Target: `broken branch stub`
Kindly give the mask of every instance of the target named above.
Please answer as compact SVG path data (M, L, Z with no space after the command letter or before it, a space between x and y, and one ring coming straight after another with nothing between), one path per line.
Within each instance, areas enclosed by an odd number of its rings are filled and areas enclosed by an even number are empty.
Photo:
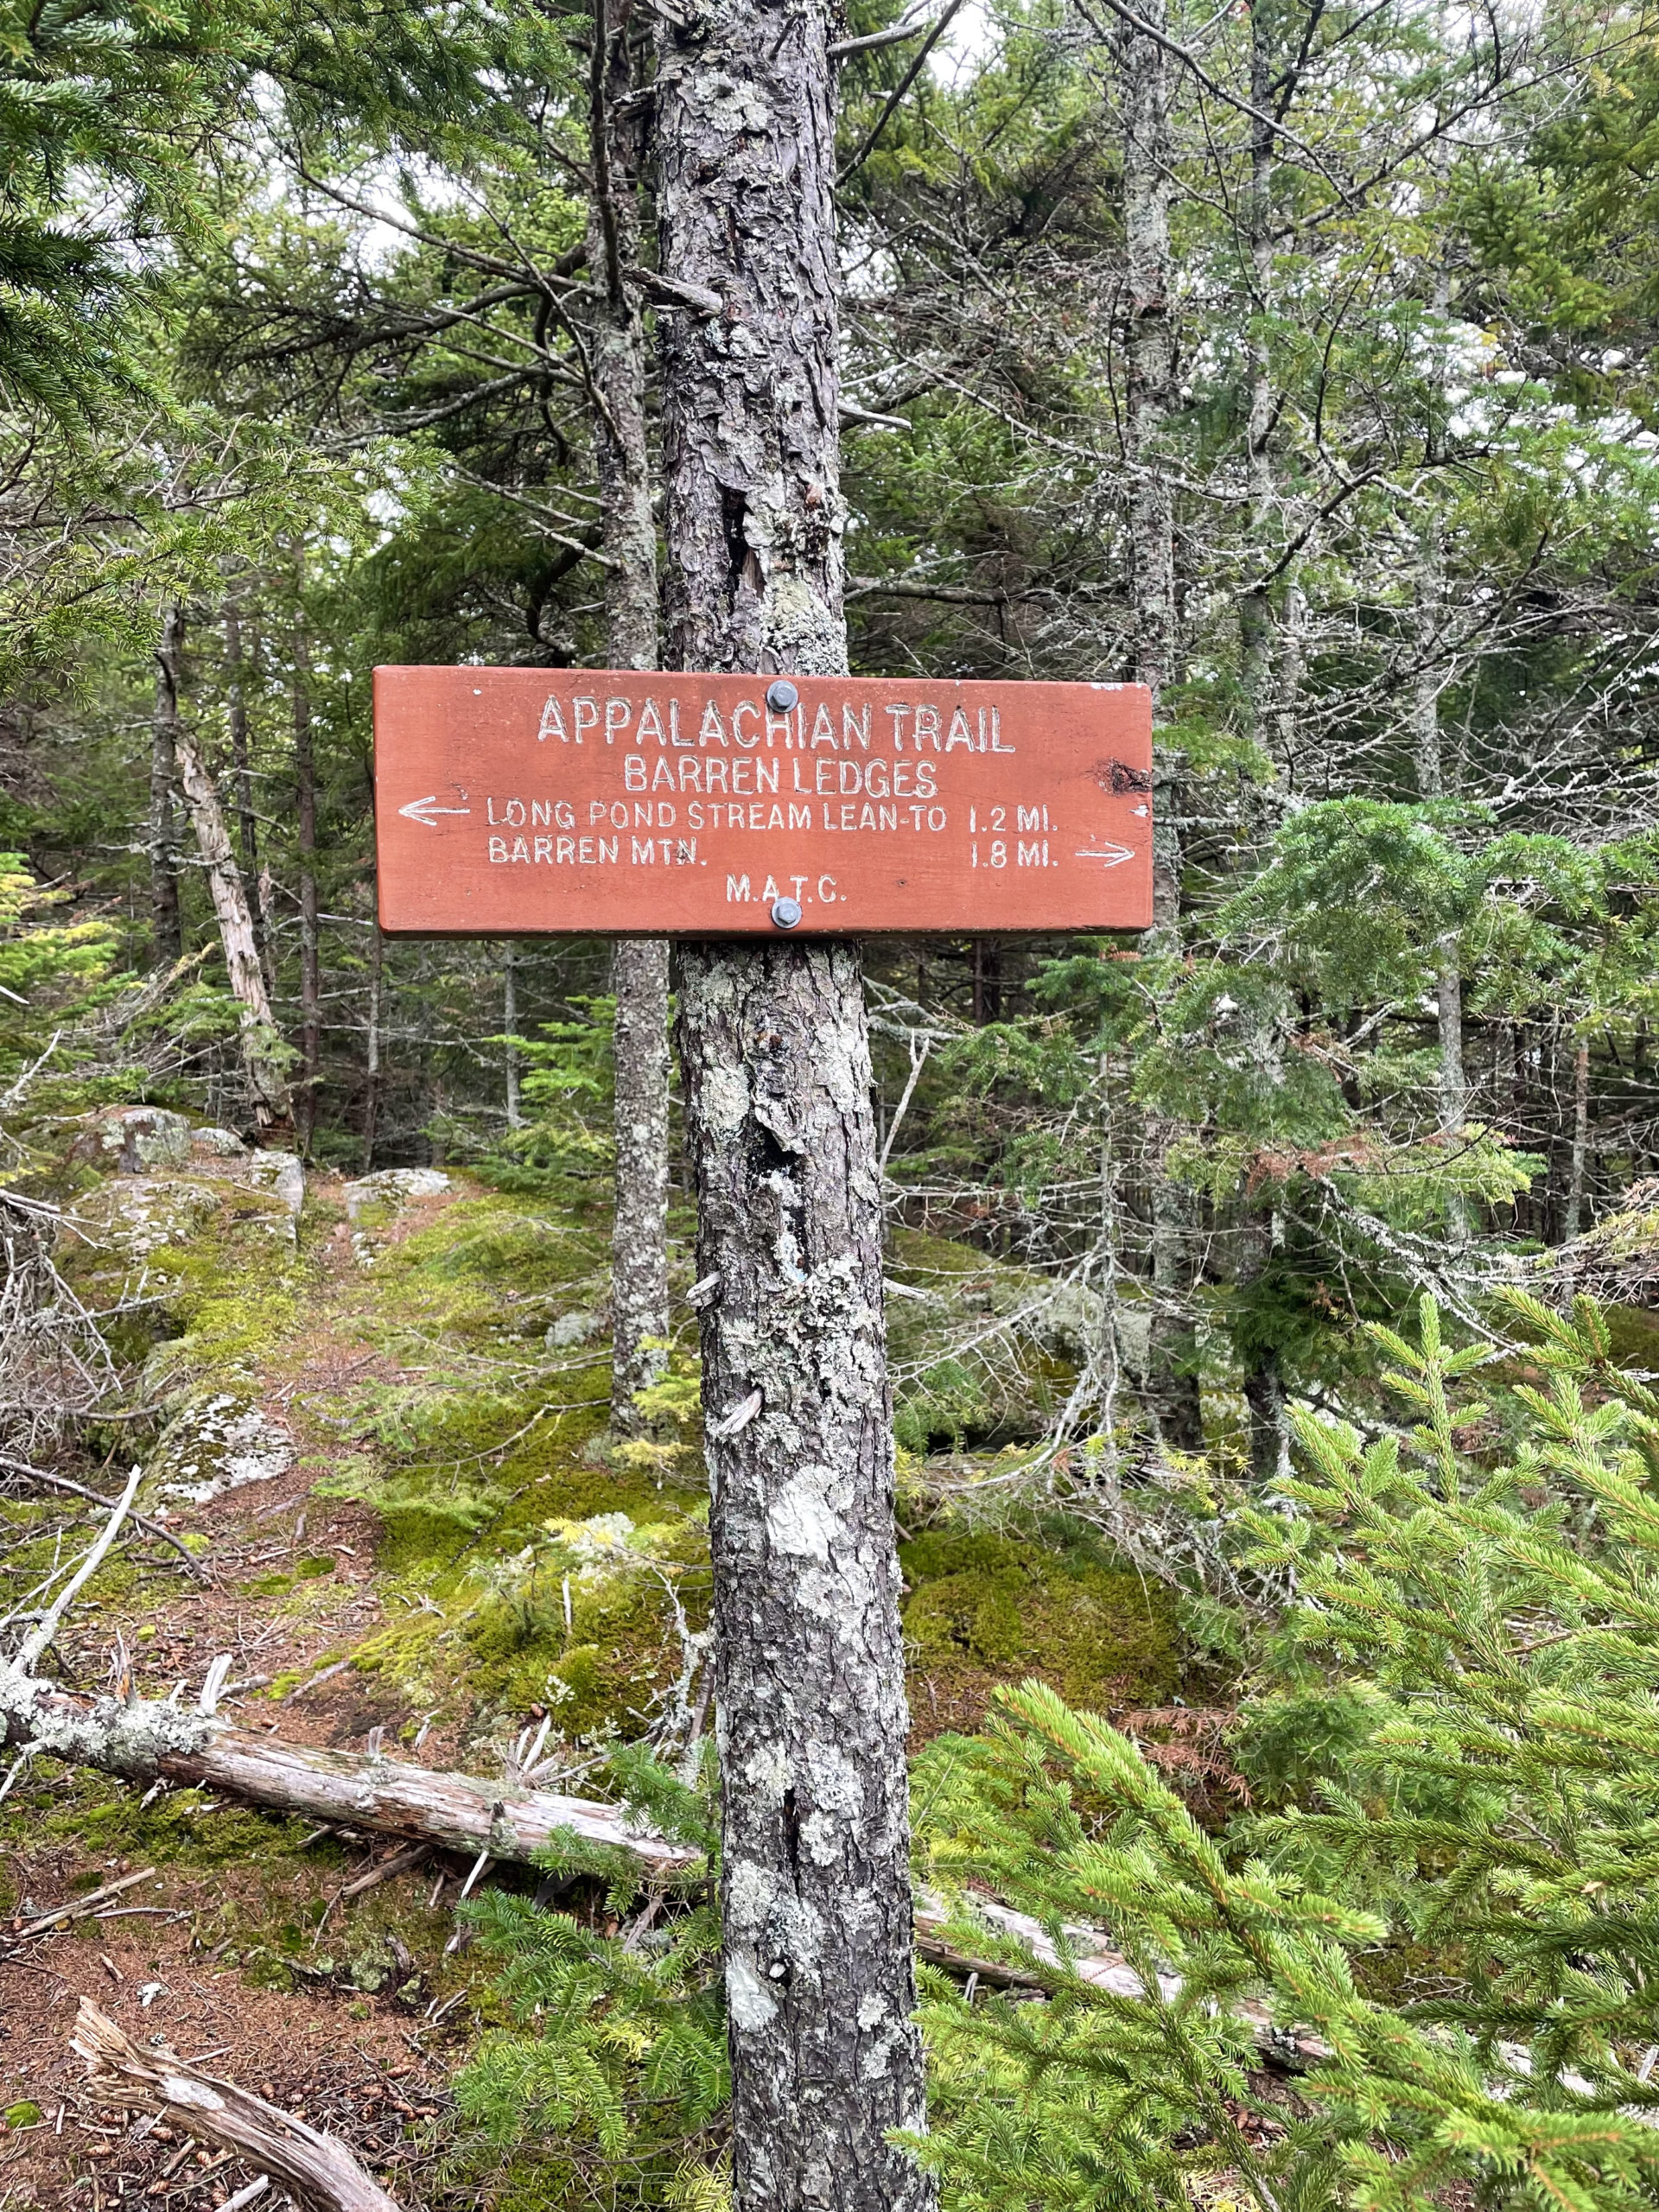
M126 2111L157 2114L170 2126L214 2149L232 2152L327 2212L403 2212L397 2201L368 2174L343 2143L222 2079L204 2074L167 2045L136 2046L115 2022L85 1997L81 1998L71 2044L89 2067L88 2091L97 2101Z

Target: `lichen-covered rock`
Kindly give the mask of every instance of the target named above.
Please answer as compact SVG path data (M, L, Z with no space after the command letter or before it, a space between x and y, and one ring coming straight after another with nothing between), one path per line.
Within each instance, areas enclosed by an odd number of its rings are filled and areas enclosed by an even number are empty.
M217 1212L221 1201L221 1191L211 1182L174 1177L145 1177L141 1179L113 1181L81 1199L75 1207L73 1218L83 1232L96 1231L100 1242L141 1262L164 1247L187 1244Z
M249 1484L273 1480L286 1473L295 1462L295 1445L286 1428L243 1394L219 1390L194 1396L175 1414L162 1434L152 1467L160 1498L199 1504Z
M197 1155L209 1159L245 1159L249 1148L234 1131L217 1127L206 1127L194 1129L191 1135L191 1147Z
M431 1168L400 1168L384 1170L347 1183L343 1190L352 1230L352 1249L359 1266L371 1267L374 1262L376 1248L372 1231L390 1225L409 1205L419 1200L444 1194L452 1189L451 1179L442 1171Z
M450 1179L443 1171L429 1168L397 1168L380 1171L346 1184L344 1191L349 1220L355 1225L362 1221L391 1217L415 1200L447 1192L451 1187Z
M287 1152L271 1151L253 1154L238 1166L237 1181L266 1194L283 1211L284 1232L291 1240L304 1204L306 1191L305 1167L297 1155Z
M71 1160L115 1173L135 1175L186 1166L191 1158L192 1128L183 1116L153 1106L126 1106L104 1109L91 1118L72 1147Z

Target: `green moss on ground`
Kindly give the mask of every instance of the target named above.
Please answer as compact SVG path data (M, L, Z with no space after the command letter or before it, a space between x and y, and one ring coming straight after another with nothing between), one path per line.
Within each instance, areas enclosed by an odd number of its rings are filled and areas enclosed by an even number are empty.
M1102 1558L1091 1545L1056 1545L1039 1538L988 1530L968 1532L946 1528L925 1532L900 1547L900 1560L909 1592L903 1607L905 1634L915 1666L940 1683L979 1681L987 1672L1010 1680L1038 1675L1079 1708L1108 1712L1166 1703L1181 1679L1182 1644L1173 1601L1131 1569Z

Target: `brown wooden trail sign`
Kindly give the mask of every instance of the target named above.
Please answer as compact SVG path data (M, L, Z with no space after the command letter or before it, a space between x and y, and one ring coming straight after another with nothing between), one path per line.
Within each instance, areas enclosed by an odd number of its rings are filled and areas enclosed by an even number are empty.
M438 667L382 667L375 671L376 814L381 926L395 934L660 936L969 934L1146 929L1152 921L1150 703L1144 687Z

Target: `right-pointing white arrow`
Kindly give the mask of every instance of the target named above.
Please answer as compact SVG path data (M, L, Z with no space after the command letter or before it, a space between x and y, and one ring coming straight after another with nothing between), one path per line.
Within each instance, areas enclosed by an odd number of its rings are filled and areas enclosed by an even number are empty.
M1100 861L1107 868L1127 862L1135 857L1134 850L1106 841L1101 849L1081 849L1074 856Z

